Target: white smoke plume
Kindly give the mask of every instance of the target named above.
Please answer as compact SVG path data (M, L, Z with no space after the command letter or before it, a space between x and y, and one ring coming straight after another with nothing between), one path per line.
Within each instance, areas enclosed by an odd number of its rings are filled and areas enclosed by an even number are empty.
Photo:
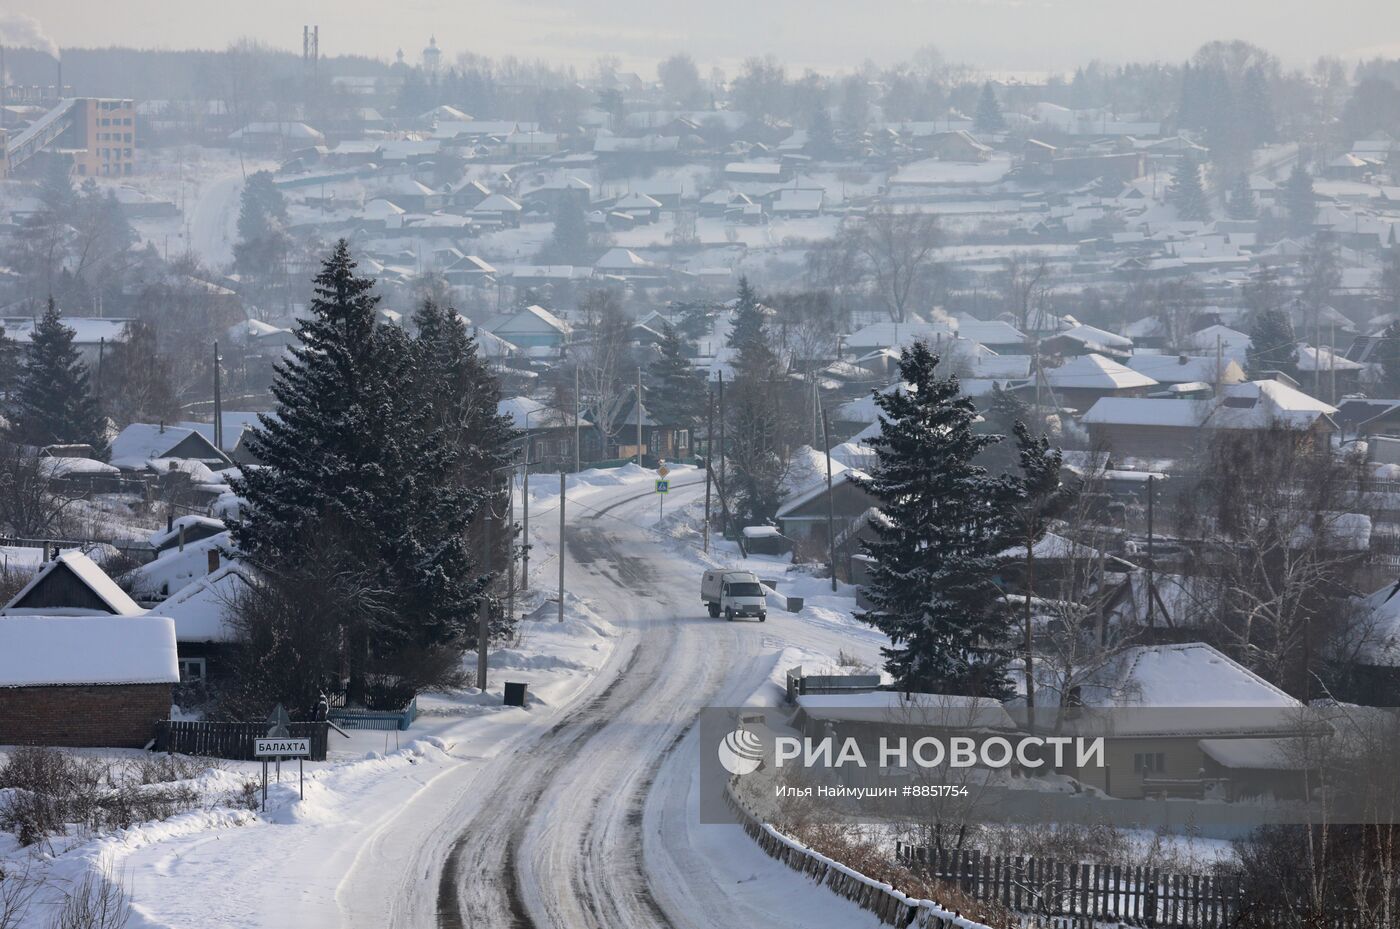
M60 54L59 45L45 34L38 20L28 15L0 12L0 44L15 47L26 47L41 50L58 60Z

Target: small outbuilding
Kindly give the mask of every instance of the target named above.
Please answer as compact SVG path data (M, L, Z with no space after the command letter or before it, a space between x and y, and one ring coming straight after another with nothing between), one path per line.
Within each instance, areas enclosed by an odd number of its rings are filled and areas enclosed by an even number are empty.
M161 616L0 616L0 744L17 745L30 744L71 747L145 747L155 736L158 722L169 716L173 687L179 680L174 622Z

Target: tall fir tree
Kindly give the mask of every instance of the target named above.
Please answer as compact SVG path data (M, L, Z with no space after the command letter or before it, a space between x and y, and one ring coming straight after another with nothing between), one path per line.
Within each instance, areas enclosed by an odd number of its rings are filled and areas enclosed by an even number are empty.
M1230 190L1227 207L1229 218L1237 220L1249 220L1256 219L1258 215L1257 204L1246 173L1240 172Z
M9 435L16 443L38 446L60 443L90 444L100 458L106 459L108 444L105 423L91 388L89 373L74 343L74 330L64 325L54 300L49 298L45 312L34 328L31 340L26 348L11 408Z
M1247 138L1251 147L1257 147L1273 141L1278 136L1270 85L1262 67L1256 64L1244 72L1241 113Z
M541 251L541 258L545 263L562 264L582 264L587 262L590 246L586 215L578 202L573 196L562 196L556 205L553 216L554 223L550 238Z
M756 293L750 285L746 276L740 277L732 327L727 342L728 347L742 350L744 346L749 345L764 338L765 317Z
M1183 157L1179 162L1174 172L1168 195L1168 202L1175 207L1180 218L1192 221L1205 222L1211 220L1211 212L1202 181L1200 164L1191 157Z
M334 562L367 590L378 591L343 617L354 698L364 696L374 673L405 677L428 655L452 654L473 639L472 619L484 579L474 573L464 536L482 496L462 484L461 443L453 440L436 400L451 391L428 346L393 326L378 326L374 279L359 276L345 240L339 242L317 276L309 317L297 325L298 344L278 367L272 390L277 409L253 431L248 445L265 467L247 470L234 486L246 503L232 527L240 553L272 574L294 570L309 545L337 544Z
M1263 377L1268 371L1278 371L1297 379L1298 351L1296 336L1287 311L1281 308L1273 308L1255 314L1250 330L1250 345L1247 351L1247 366L1249 375L1253 378Z
M424 482L421 509L424 519L414 530L430 569L423 575L429 582L420 586L428 613L436 616L443 635L451 635L449 609L463 609L481 591L490 597L490 584L506 570L509 548L501 549L508 532L481 533L491 538L491 575L478 577L475 569L485 555L485 539L471 552L461 529L476 520L481 525L488 509L494 526L507 511L504 484L516 436L509 418L499 413L500 384L480 355L479 345L456 310L428 300L415 313L413 392L430 413L422 438L428 459L439 462L433 467L448 480ZM493 632L502 632L512 621L492 606Z
M978 102L974 118L974 126L977 131L985 133L998 133L1004 131L1006 127L1005 119L991 82L986 82L983 86Z
M883 649L886 668L902 690L1005 697L1012 693L1007 674L1013 618L994 579L1000 554L1009 543L1011 489L1006 479L992 477L973 461L996 437L975 434L977 411L955 378L937 375L938 359L924 342L918 342L901 354L901 378L910 389L875 394L882 431L870 441L878 460L870 476L857 482L878 499L883 519L875 524L876 538L863 546L874 561L865 594L873 606L859 617L889 635L892 645Z
M1300 165L1296 165L1291 173L1285 185L1283 201L1289 235L1302 236L1310 234L1314 228L1317 208L1312 176Z
M1378 352L1381 371L1380 386L1385 398L1400 398L1400 320L1394 320L1388 324L1382 335Z
M4 327L0 324L0 408L4 408L5 400L18 384L23 362L23 355L16 340L7 333Z
M703 403L707 389L704 377L684 354L684 343L675 328L668 323L662 326L659 356L648 366L649 392L646 406L649 414L660 423L693 430L699 425L704 409Z
M976 429L979 434L997 436L1000 440L988 445L978 457L977 463L994 475L1014 472L1018 462L1017 448L1010 442L1005 440L1014 435L1016 423L1031 423L1032 411L1029 405L1017 394L994 383L988 404Z

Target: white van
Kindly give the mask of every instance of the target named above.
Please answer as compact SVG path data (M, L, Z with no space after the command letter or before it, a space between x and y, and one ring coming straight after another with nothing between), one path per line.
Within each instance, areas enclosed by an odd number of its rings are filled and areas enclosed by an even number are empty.
M767 603L765 592L757 576L748 571L706 570L702 576L701 599L707 605L710 616L716 618L722 614L731 622L735 617L754 616L761 622L766 621Z

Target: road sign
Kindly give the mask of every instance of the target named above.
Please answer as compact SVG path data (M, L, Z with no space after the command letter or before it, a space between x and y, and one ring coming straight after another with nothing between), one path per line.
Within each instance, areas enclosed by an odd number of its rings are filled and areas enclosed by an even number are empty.
M659 494L667 494L669 491L669 481L664 479L659 479L655 481L655 492Z
M272 712L267 720L269 727L266 734L270 737L285 737L289 735L289 726L291 721L283 705L279 703Z
M309 738L256 738L254 746L255 757L263 758L274 757L309 757L311 750Z
M662 461L657 469L658 477L665 479L670 471Z

